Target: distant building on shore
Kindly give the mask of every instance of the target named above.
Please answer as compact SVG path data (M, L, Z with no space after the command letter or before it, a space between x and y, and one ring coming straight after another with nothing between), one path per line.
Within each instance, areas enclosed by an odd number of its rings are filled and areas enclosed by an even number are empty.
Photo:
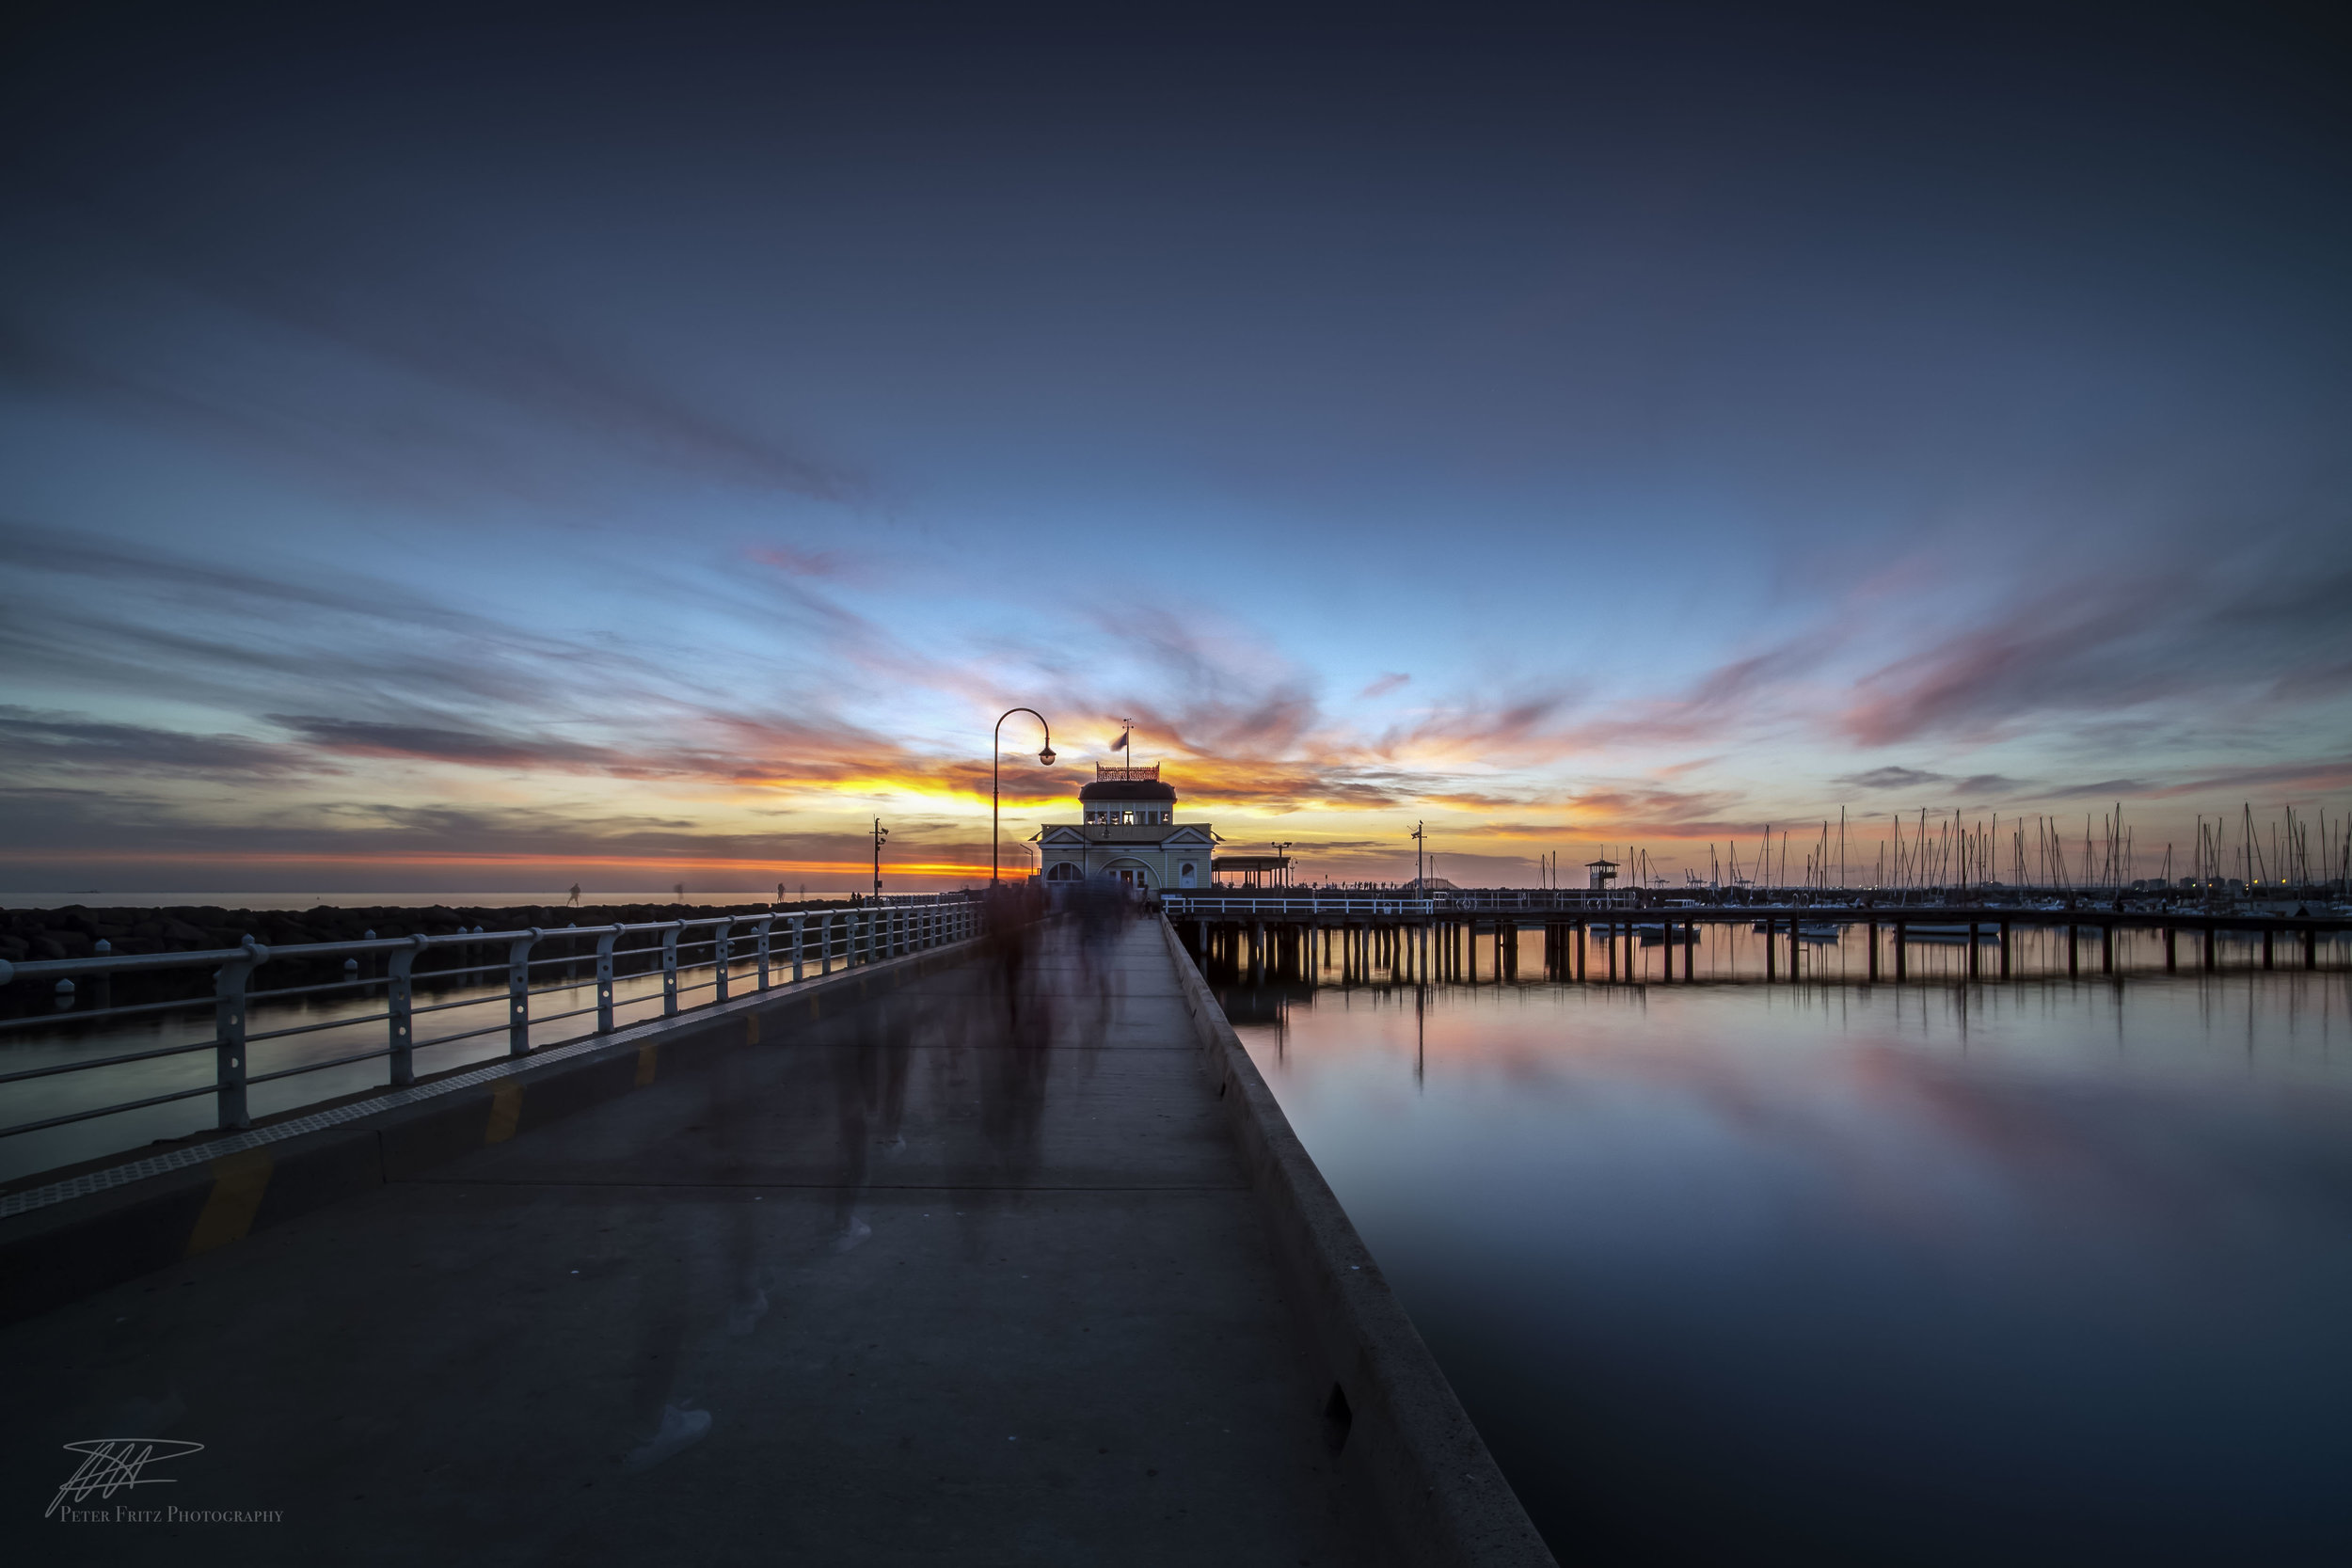
M1177 791L1160 779L1160 766L1097 765L1097 779L1080 789L1081 822L1047 824L1038 837L1042 878L1049 883L1075 882L1101 873L1130 886L1154 890L1205 888L1211 884L1214 834L1208 824L1176 822Z

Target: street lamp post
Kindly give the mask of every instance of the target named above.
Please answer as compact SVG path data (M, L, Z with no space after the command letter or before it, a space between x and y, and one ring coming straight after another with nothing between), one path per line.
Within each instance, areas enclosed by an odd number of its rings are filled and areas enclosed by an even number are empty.
M1027 712L1039 719L1044 734L1044 744L1039 754L1041 765L1052 766L1057 759L1050 741L1050 724L1034 708L1013 707L1001 714L993 730L992 748L992 887L999 881L998 863L1000 851L998 824L1000 793L999 771L1002 722L1015 713Z
M1273 873L1279 880L1278 885L1288 886L1287 870L1279 863L1283 855L1293 845L1289 842L1273 842L1270 847L1274 849L1278 864L1272 868Z
M1425 846L1424 825L1418 820L1410 836L1416 843L1416 874L1417 892L1424 898L1430 895L1423 866L1422 854Z
M878 901L881 895L882 882L879 867L880 849L888 837L888 831L882 826L880 819L876 818L872 829L873 855L873 895Z

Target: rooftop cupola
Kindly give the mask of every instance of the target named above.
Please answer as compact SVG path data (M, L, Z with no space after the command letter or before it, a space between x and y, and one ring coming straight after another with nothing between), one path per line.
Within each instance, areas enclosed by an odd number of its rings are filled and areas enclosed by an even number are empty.
M1097 764L1097 780L1081 787L1079 795L1086 823L1143 825L1171 823L1176 793L1171 785L1161 781L1159 765L1140 766Z

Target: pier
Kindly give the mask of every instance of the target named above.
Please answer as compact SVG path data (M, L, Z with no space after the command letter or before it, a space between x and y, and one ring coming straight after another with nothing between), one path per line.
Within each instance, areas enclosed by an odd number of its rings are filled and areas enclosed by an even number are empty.
M279 1510L269 1533L207 1537L205 1550L274 1560L980 1561L1549 1563L1543 1544L1165 921L1148 916L1089 942L1065 920L977 933L942 921L923 942L795 979L763 941L759 971L701 1005L663 1015L215 1134L10 1185L0 1229L14 1392L9 1470L55 1486L77 1440L139 1436L203 1444L171 1472L179 1504ZM53 1561L97 1545L24 1513Z
M1866 940L1866 980L1908 980L1915 945L1928 941L1961 944L1969 980L2025 978L2015 957L2018 935L2027 931L2058 933L2066 974L2117 974L2119 936L2144 931L2160 937L2164 973L2219 970L2225 937L2259 945L2259 968L2321 968L2322 952L2352 937L2352 916L2115 909L2056 910L2001 905L1714 905L1614 902L1571 895L1491 893L1432 898L1351 895L1169 894L1164 900L1169 918L1202 962L1249 976L1336 966L1342 974L1415 983L1518 979L1519 932L1543 932L1543 977L1575 984L1632 979L1637 947L1662 944L1669 957L1657 976L1663 983L1697 981L1701 932L1709 928L1748 928L1762 936L1763 979L1795 981L1806 976L1808 942L1833 932L1859 931Z

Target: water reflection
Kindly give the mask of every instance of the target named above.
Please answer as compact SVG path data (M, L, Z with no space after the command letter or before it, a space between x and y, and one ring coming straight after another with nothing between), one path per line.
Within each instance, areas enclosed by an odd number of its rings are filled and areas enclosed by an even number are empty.
M1977 986L1268 987L1227 992L1243 1037L1564 1561L2323 1560L2352 1538L2352 1504L2339 1480L2352 1455L2352 991L2344 974L2248 974Z

